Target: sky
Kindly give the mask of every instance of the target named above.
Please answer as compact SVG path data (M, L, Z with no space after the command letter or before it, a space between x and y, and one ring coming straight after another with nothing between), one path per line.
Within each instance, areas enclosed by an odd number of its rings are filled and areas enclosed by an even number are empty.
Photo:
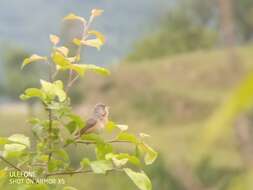
M98 52L93 49L85 50L86 57L86 62L100 65L118 62L131 51L134 44L148 34L153 32L160 21L160 19L165 13L167 11L170 4L170 0L0 0L0 47L3 48L7 44L23 48L30 53L38 53L44 55L48 54L50 43L48 39L49 34L60 34L61 21L64 16L71 12L88 18L89 13L92 8L100 8L105 10L104 15L97 19L93 25L93 28L99 30L105 34L107 41L106 45Z

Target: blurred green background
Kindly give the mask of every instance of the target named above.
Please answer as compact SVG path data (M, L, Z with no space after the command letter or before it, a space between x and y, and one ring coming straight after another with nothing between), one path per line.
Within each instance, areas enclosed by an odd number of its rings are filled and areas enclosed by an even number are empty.
M253 0L247 0L137 0L86 0L68 1L58 0L54 1L40 0L0 0L0 46L1 50L0 75L0 136L21 132L31 135L30 129L25 119L31 115L41 113L41 107L36 102L32 102L28 105L21 103L18 98L25 88L37 85L37 77L44 78L45 70L37 65L20 72L20 66L24 57L35 52L46 54L49 46L48 34L64 32L59 23L64 15L71 12L86 16L91 8L101 8L105 10L105 14L95 24L107 37L107 45L99 52L85 49L85 62L109 67L112 72L111 77L103 77L88 73L73 90L72 95L75 112L87 117L94 104L102 101L111 107L111 118L120 123L128 124L131 132L144 132L152 135L148 142L159 152L159 157L155 164L145 169L152 180L154 190L253 190L253 132L252 128L253 78ZM67 177L66 181L74 187L84 190L89 189L132 190L137 188L124 175L110 174L106 176L82 175ZM74 155L73 162L77 162L86 151L82 149L77 151L69 150ZM11 190L19 187L10 187Z

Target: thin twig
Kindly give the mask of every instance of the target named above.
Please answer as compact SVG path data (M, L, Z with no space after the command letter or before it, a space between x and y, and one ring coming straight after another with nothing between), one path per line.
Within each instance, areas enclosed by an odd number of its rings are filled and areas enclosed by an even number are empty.
M66 88L66 92L68 92L73 83L77 80L79 76L78 75L73 79L72 80L73 76L74 73L72 69L70 69L69 74L69 76ZM86 38L88 33L88 30L94 18L92 15L89 19L89 20L86 26L84 24L84 29L81 39L82 40ZM80 45L79 45L76 52L76 59L79 55L80 57L81 51L82 46ZM76 61L76 65L77 63L79 61Z
M0 156L0 159L8 165L12 167L13 168L18 171L22 172L24 171L20 168L16 166L10 162L2 156ZM30 179L35 183L37 183L36 179L30 176L25 176L25 177Z
M110 140L108 141L104 142L106 143L132 143L130 141L122 140ZM80 140L76 141L76 143L85 144L89 145L90 144L95 144L98 142L94 141L87 141Z
M93 173L93 170L89 169L90 170L80 170L68 171L56 172L52 173L48 173L44 176L47 177L51 176L66 175L71 175L78 174L89 173ZM107 172L118 171L122 171L122 169L118 168L114 168L110 170L105 171Z
M79 140L74 142L76 143L89 145L93 144L97 144L97 142L95 141L89 141ZM105 141L105 143L132 143L132 142L125 140L107 140L109 141ZM66 144L62 147L65 148L69 145L71 144Z
M49 173L45 175L46 177L60 175L71 175L75 174L88 173L92 173L92 170L82 170L78 171L67 171L59 172Z
M68 92L70 88L73 84L79 77L79 75L77 75L70 81L69 81L67 85L66 92Z

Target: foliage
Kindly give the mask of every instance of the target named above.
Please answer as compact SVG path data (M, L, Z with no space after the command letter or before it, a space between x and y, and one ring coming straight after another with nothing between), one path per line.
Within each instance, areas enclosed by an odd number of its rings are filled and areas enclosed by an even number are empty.
M149 136L141 132L139 136L127 132L129 126L117 124L110 120L106 126L107 139L102 134L86 133L80 137L76 135L79 130L86 126L85 121L79 116L72 112L70 99L68 95L71 88L78 78L84 76L86 72L91 71L99 74L106 75L111 73L105 68L99 67L95 65L80 64L80 51L83 46L88 46L100 49L106 40L101 33L90 29L90 25L96 17L101 15L103 11L98 9L93 9L88 21L81 17L74 14L67 15L63 20L78 20L82 22L84 26L82 38L78 39L73 39L73 43L76 45L78 50L76 55L70 57L68 48L59 45L60 41L59 37L55 35L50 35L50 39L52 46L51 56L41 56L35 54L23 60L21 68L26 70L26 66L39 62L47 64L49 68L49 80L40 80L40 87L27 88L20 97L23 100L35 99L42 103L48 116L47 118L41 118L35 117L29 119L35 141L31 142L30 138L22 134L14 134L9 137L0 137L1 153L0 158L6 165L0 172L2 181L12 178L7 174L11 171L24 172L31 171L35 174L20 177L27 180L29 184L24 185L24 189L48 189L54 185L41 184L40 180L55 179L54 176L71 175L86 173L105 174L112 172L124 172L136 185L140 190L152 190L151 182L142 169L144 165L150 165L155 161L157 154L151 147L144 142L144 138ZM95 153L96 159L84 155L78 168L74 167L71 162L71 156L68 152L68 147L76 148L80 146L86 146L93 145ZM118 143L126 143L134 147L133 151L127 152L120 152L112 145ZM69 74L69 78L65 85L63 81L55 79L58 74L67 71ZM67 190L75 189L74 187L66 186L62 189Z
M217 44L218 35L217 31L213 25L211 19L213 19L213 4L206 0L194 1L179 2L173 10L169 10L168 16L164 20L161 24L160 28L153 33L149 35L145 38L137 43L134 50L126 59L136 61L144 59L151 59L181 53L188 52L201 49L209 49L213 47Z
M22 62L22 60L28 56L28 53L23 50L24 49L14 47L10 47L5 49L6 52L4 56L4 65L3 69L5 74L4 77L3 92L5 96L14 100L18 100L19 94L25 89L30 86L34 86L38 85L36 78L40 74L42 69L38 70L40 69L36 66L38 65L33 65L26 70L22 73L20 71L20 62Z
M218 1L202 0L180 0L175 3L174 8L169 10L165 20L160 24L159 29L149 35L135 44L134 50L126 59L136 61L145 59L156 58L202 49L209 49L220 44L219 39L219 27L220 23ZM233 5L235 30L237 43L247 43L248 41L252 41L253 37L252 33L253 29L253 2L250 0L232 0Z

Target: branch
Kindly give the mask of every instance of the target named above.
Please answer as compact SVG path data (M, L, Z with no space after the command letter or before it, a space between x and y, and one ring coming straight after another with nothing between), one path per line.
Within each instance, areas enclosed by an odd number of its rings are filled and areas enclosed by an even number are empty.
M125 140L108 140L110 141L105 141L105 143L132 143L132 142ZM85 144L89 145L90 144L97 144L97 142L95 141L89 141L80 140L76 141L76 143Z
M2 156L0 156L0 159L8 165L15 169L16 170L22 172L24 172L22 169L13 164L7 160ZM30 176L25 176L25 177L31 179L34 183L38 184L37 183L36 179Z
M77 80L79 76L77 75L74 79L73 76L73 71L72 68L69 72L69 76L66 88L66 92L68 92L73 83ZM86 38L88 34L87 35L88 31L88 30L94 18L92 15L89 19L89 20L86 26L84 24L84 30L82 36L82 40ZM81 45L79 46L78 47L76 53L76 57L80 56L81 52L81 47L82 49Z
M74 142L76 143L89 145L93 144L97 144L97 142L95 141L88 141L82 140L78 140ZM105 143L132 143L132 142L125 140L107 140L109 141L105 141ZM69 144L67 144L63 145L63 148L66 148L68 145L73 144L71 143Z
M52 173L48 173L44 176L47 177L61 175L70 175L79 174L88 173L92 173L94 172L90 169L88 170L80 170L68 171L56 172ZM113 168L115 169L107 170L107 172L118 171L122 171L122 169L121 169Z
M66 92L68 92L69 89L70 89L70 87L73 85L74 82L79 78L79 75L76 75L73 79L70 79L70 81L68 82L68 84L67 84ZM71 77L72 78L72 77Z
M64 175L71 175L85 173L92 173L92 170L81 170L79 171L77 170L73 171L66 171L60 172L48 173L44 176L47 177L51 176Z

